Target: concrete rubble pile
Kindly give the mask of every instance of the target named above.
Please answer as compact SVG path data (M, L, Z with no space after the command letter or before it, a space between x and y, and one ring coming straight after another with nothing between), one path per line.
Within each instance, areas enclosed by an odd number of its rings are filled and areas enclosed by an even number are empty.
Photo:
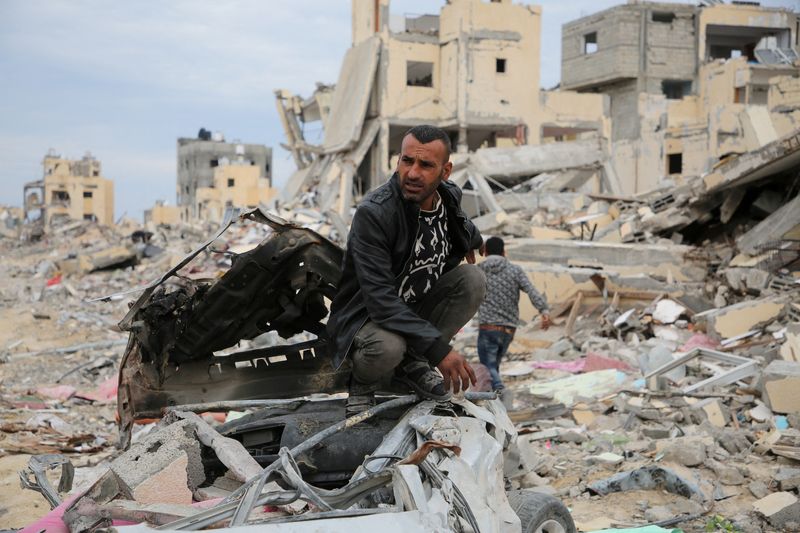
M690 530L727 522L743 531L793 530L800 527L800 404L795 391L800 381L800 304L797 184L800 144L796 135L720 163L714 172L676 189L629 197L597 192L599 183L613 183L600 155L584 143L574 167L557 166L544 147L494 148L455 156L453 179L468 189L464 202L484 234L504 236L509 259L523 266L535 286L547 296L555 326L539 331L533 309L523 301L522 316L529 323L519 330L501 372L514 396L505 400L519 432L520 466L511 473L511 485L561 497L571 509L579 530L677 523ZM125 340L116 325L128 301L215 232L211 226L144 227L125 221L112 228L81 220L53 228L35 243L4 239L3 321L13 326L2 338L3 410L0 458L22 471L23 485L43 493L53 505L68 495L91 494L73 502L65 517L78 531L113 518L159 525L197 512L190 502L231 493L255 472L252 461L213 428L236 413L165 420L138 430L128 451L115 451L116 369ZM343 244L350 211L319 204L325 184L309 182L297 197L274 206L278 215ZM217 279L231 264L231 258L255 247L269 234L262 226L236 225L179 273L186 279ZM220 492L206 486L197 459L211 448L224 466ZM125 465L142 445L181 430L158 447L153 472ZM476 362L476 323L460 332L456 345ZM67 480L56 491L40 471L61 467ZM279 506L269 512L281 517L298 510ZM31 498L34 492L14 490L14 498Z

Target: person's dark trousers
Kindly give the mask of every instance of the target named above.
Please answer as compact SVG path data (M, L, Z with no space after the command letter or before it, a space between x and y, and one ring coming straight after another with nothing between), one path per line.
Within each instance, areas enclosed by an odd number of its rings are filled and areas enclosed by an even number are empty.
M514 330L510 328L506 330L494 330L480 329L478 337L477 345L480 362L489 370L492 382L492 389L496 391L503 389L504 386L501 379L499 369L502 360L505 355L514 336Z
M442 334L443 338L449 341L475 314L484 298L486 287L485 275L481 269L474 265L462 264L441 276L437 282L420 302L411 305L412 309L421 317L431 322ZM409 372L429 363L423 356L407 351L405 339L399 335L387 330L368 320L355 335L351 355L353 366L352 375L359 388L365 391L376 390L382 381L390 376L399 364L405 372Z

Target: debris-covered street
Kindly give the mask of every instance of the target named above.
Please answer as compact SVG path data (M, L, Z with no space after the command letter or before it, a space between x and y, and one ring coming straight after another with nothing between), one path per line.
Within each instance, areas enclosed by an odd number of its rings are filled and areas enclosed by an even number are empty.
M75 160L47 150L40 175L25 178L21 205L0 208L0 532L167 531L238 528L263 531L651 532L800 532L800 14L797 7L736 1L689 4L633 2L576 14L561 27L560 82L551 89L540 88L540 56L559 44L540 42L544 7L507 1L449 0L433 15L389 15L389 0L353 0L350 42L336 80L320 80L310 97L273 87L283 155L295 168L278 177L271 146L242 143L201 127L196 137L177 137L176 205L154 198L142 216L115 216L114 182L91 152ZM423 299L412 300L414 264L428 270L427 290L466 263L497 260L487 249L488 237L502 237L500 252L532 289L519 300L519 324L482 322L476 312L437 357L417 349L398 318L363 294L371 286L444 338ZM360 335L379 318L402 343L402 361L365 386L355 353L372 345ZM389 234L398 219L358 218L391 207L393 183L414 218L406 252ZM466 391L438 397L432 388L452 384L440 365L454 353L478 380ZM496 374L481 363L479 336L489 330L513 336ZM339 361L332 316L354 302L365 310ZM433 145L446 156L425 198L424 157ZM436 380L429 390L403 366L416 356ZM427 215L445 222L429 224L433 253L421 252ZM414 130L441 136L423 141Z

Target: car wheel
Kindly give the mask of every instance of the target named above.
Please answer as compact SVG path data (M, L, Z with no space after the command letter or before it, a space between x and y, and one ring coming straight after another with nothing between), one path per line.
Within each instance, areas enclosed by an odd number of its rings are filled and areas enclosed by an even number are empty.
M510 505L520 519L522 533L576 533L576 528L569 512L565 505L558 499L549 495L523 490L517 490L507 492Z

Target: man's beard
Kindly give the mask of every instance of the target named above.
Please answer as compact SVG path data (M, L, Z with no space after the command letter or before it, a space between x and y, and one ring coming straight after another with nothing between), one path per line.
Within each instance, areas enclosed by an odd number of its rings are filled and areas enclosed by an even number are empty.
M405 200L414 202L420 204L426 200L435 193L439 186L442 182L444 177L444 171L443 169L438 178L434 184L431 184L431 188L423 188L419 193L408 194L401 183L401 193L404 199Z

